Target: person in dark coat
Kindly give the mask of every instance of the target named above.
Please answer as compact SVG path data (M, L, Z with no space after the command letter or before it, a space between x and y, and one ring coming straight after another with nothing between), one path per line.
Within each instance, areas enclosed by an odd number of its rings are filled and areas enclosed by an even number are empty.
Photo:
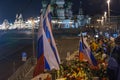
M120 37L119 35L116 39L115 37L115 46L111 54L109 59L108 64L107 72L109 80L120 80Z

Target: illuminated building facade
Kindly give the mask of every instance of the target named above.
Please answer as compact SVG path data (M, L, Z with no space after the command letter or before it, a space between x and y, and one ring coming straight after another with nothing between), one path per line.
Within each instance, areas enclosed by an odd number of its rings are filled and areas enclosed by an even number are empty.
M83 26L87 25L85 24L90 24L90 17L88 16L83 15L82 7L80 7L79 12L79 14L77 16L77 21L73 19L74 17L72 13L72 5L73 5L71 1L70 0L66 1L68 0L51 0L51 8L52 6L51 10L53 19L52 23L53 21L54 28L77 28ZM48 2L45 0L43 0L42 4L43 6L43 11L44 13ZM82 3L80 0L80 5L82 5Z

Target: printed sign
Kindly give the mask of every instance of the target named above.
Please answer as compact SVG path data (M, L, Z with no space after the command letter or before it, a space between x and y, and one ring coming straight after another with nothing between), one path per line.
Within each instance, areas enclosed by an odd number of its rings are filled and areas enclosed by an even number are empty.
M27 54L28 53L24 52L22 54L22 61L26 61L27 59Z

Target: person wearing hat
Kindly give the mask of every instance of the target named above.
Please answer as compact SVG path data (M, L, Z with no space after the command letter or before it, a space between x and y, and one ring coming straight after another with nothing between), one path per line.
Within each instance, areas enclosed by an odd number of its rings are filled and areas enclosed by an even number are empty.
M115 41L115 45L114 49L113 49L109 59L108 64L107 72L109 80L120 80L120 37L119 35L116 39L115 37L114 43Z

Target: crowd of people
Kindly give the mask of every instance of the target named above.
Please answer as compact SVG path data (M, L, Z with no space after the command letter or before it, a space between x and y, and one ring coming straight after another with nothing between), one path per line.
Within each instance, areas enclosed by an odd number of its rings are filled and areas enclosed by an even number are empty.
M92 52L96 59L98 64L96 65L98 66L92 66L86 61L87 62L80 61L78 56L75 56L75 58L71 60L63 62L61 65L61 70L60 68L59 74L61 77L65 77L66 80L97 80L95 79L100 80L119 80L120 78L120 68L119 70L120 66L120 36L119 36L116 38L107 38L103 36L98 37L100 38L88 37L87 36L87 41L89 45Z

